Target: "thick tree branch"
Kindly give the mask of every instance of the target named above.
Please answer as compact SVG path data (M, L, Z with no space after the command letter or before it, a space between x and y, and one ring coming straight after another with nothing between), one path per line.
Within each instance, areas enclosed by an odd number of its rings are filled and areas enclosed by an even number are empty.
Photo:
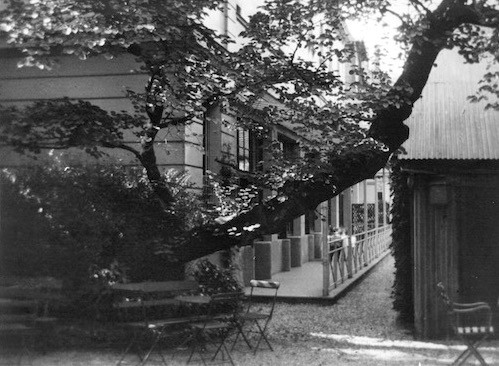
M461 24L477 19L475 14L470 12L470 8L462 3L454 0L443 0L437 9L427 17L429 24L420 37L415 39L402 73L389 94L400 96L407 103L401 107L391 106L379 110L371 126L369 135L386 146L375 145L367 147L361 145L344 153L340 156L331 158L328 166L324 166L323 172L315 175L313 179L287 182L276 197L221 225L195 229L190 235L191 239L186 241L177 254L180 261L186 261L236 245L249 245L259 235L280 232L286 223L310 209L314 209L318 204L331 198L352 185L373 176L385 166L392 152L398 149L409 136L409 129L403 122L410 116L414 102L420 97L439 52L445 47L448 38ZM260 225L259 229L249 232L244 228L254 224ZM240 235L235 238L234 233Z
M417 101L421 95L435 61L440 51L445 47L446 41L453 31L463 24L477 19L477 15L470 7L451 0L444 0L428 19L430 20L429 27L424 30L421 36L417 37L414 41L401 75L394 85L394 87L388 94L398 95L407 103L399 108L392 106L379 110L369 130L369 135L379 141L385 143L392 152L397 150L400 146L409 136L409 128L402 122L412 114L413 103Z
M162 121L156 125L159 129L166 128L170 126L175 126L183 124L187 122L195 117L192 113L182 117L172 118L167 119Z
M221 250L227 249L235 245L242 246L251 245L253 241L261 235L280 232L290 220L304 214L309 210L314 209L321 203L335 196L347 188L363 180L373 177L387 163L390 153L382 149L366 150L365 146L360 146L356 149L353 149L345 154L334 159L329 166L324 166L324 172L316 175L313 180L305 181L294 181L286 183L281 193L287 193L255 207L249 211L238 216L226 223L209 227L197 228L187 234L190 239L181 245L175 255L182 261L187 261ZM252 231L243 229L253 224L260 224L259 229ZM234 235L226 235L230 229ZM281 197L285 197L284 202Z
M499 9L483 6L479 6L477 5L474 9L478 15L478 22L470 22L470 23L482 26L493 28L499 27Z
M115 148L125 150L132 153L139 159L140 159L140 152L137 150L128 145L121 143L102 142L102 146L108 148Z

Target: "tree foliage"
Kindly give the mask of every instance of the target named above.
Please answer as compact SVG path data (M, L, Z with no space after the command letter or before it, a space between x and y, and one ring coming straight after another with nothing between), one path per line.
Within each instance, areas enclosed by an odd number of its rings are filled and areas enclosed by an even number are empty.
M243 178L259 189L268 189L275 193L261 201L254 199L234 215L220 217L184 231L178 230L169 244L182 262L237 245L248 245L259 235L279 232L288 221L336 195L346 188L375 174L408 137L409 131L403 122L411 113L413 105L419 98L438 54L443 48L457 48L467 62L478 62L487 54L491 62L499 61L498 40L499 9L495 1L483 0L408 0L407 11L399 12L395 1L347 0L268 0L251 19L243 36L243 45L231 53L223 45L230 41L206 27L203 22L206 11L223 8L224 1L128 0L36 1L9 0L0 23L9 43L22 49L26 56L19 66L54 67L58 57L70 55L84 59L101 55L110 58L127 53L135 56L149 76L145 91L128 93L138 115L104 111L85 102L68 100L38 102L38 106L21 110L8 106L2 111L7 117L1 141L12 145L19 151L38 151L44 148L80 147L95 156L100 156L99 147L124 149L135 155L145 169L150 184L166 211L174 205L175 195L158 168L153 147L158 131L175 125L188 123L216 104L239 117L237 124L265 137L277 123L294 128L302 137L300 159L284 159L278 156L269 166L274 167ZM405 65L399 78L393 81L380 70L369 71L357 66L349 71L356 79L347 83L327 65L334 60L347 64L352 58L359 44L345 42L344 21L365 15L382 20L389 16L397 18L399 23L397 39L405 46ZM490 98L489 108L497 108L497 73L490 72L485 76L476 99ZM133 129L141 143L140 150L123 144L122 129ZM275 102L261 106L262 98L272 98ZM173 217L174 227L182 227L179 220Z

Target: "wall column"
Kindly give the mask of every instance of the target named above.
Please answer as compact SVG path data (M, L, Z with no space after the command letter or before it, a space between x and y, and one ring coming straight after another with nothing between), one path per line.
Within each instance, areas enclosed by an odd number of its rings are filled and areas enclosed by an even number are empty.
M343 196L343 216L344 224L347 234L348 235L352 235L352 199L351 188L348 188L342 192Z
M364 220L363 224L364 226L364 230L362 231L366 232L369 230L368 223L368 213L367 190L367 180L365 180L362 182L363 188L363 202Z
M339 197L335 195L330 201L331 210L329 214L330 214L331 220L330 224L332 228L339 227Z
M269 279L274 271L272 259L272 246L275 246L279 243L278 234L271 234L269 235L263 235L262 241L255 241L254 246L255 247L254 254L255 279ZM264 150L263 159L263 168L266 172L269 168L269 162L271 158L270 154ZM270 141L266 140L264 143L267 145L273 141L277 140L277 130L273 130L268 133L270 133ZM263 192L264 199L268 196L272 195L272 191L266 188Z
M382 178L382 202L383 226L384 228L387 224L387 222L386 215L387 217L386 206L386 197L385 199L386 193L386 179L385 175L386 173L384 167L382 170L383 173Z
M318 205L316 210L318 213L314 223L314 228L313 232L314 236L314 244L312 253L309 253L309 257L311 260L318 259L322 258L322 241L323 233L326 232L327 234L327 225L328 205L327 200Z
M301 266L304 262L308 260L308 238L305 234L305 216L303 215L293 220L293 230L291 238L290 236L291 244L291 267L297 267Z

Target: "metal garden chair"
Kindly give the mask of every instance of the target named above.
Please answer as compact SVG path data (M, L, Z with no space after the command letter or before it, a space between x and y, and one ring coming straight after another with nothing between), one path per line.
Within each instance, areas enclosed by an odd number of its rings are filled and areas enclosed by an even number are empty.
M252 346L248 340L248 334L255 331L258 335L258 340L253 352L256 353L262 341L265 341L269 348L273 351L272 345L270 343L266 334L268 326L273 316L278 290L280 286L280 282L273 281L251 280L250 283L251 290L248 302L247 310L238 317L238 331L232 347L233 348L237 342L239 335L241 335L251 350ZM254 296L256 288L261 289L268 293L272 296L270 306L271 307L256 309ZM259 289L259 295L262 293Z
M472 354L477 358L481 365L488 365L478 350L479 345L490 336L494 335L494 329L492 323L492 314L490 306L486 302L464 303L457 303L452 301L447 294L441 281L437 286L447 309L450 325L455 335L464 341L467 347L458 357L452 365L462 365Z
M210 344L215 346L215 350L210 360L210 363L215 362L217 355L221 353L221 359L220 363L229 363L235 365L226 344L227 338L237 326L237 322L238 314L241 309L241 304L244 294L243 292L232 292L230 293L222 293L210 295L210 300L208 306L208 315L201 321L190 324L192 331L192 336L190 337L191 351L187 363L191 361L195 353L199 354L203 364L206 365L206 353Z

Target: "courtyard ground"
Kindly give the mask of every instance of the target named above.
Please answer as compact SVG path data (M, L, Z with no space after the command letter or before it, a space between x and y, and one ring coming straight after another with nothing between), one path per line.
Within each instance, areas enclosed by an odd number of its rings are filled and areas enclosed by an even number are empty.
M275 348L274 352L264 349L253 355L242 343L238 343L232 355L237 365L307 365L350 365L354 366L383 365L449 365L464 347L452 341L443 341L438 343L414 341L411 330L398 324L396 314L392 309L390 296L394 270L392 257L388 256L350 292L333 305L278 303L269 332L271 341ZM58 345L45 354L36 353L22 359L20 365L47 366L100 366L115 365L121 349L112 345L95 331L95 327L67 326L60 331ZM483 346L483 355L490 365L499 365L499 341L490 341ZM168 364L175 365L184 365L187 358L186 350L178 351L174 360L167 358ZM12 356L10 359L4 358L2 365L15 365L18 359ZM161 359L154 354L148 365L162 365ZM125 366L136 364L137 359L131 356L125 359ZM467 364L472 365L479 363L471 357Z

